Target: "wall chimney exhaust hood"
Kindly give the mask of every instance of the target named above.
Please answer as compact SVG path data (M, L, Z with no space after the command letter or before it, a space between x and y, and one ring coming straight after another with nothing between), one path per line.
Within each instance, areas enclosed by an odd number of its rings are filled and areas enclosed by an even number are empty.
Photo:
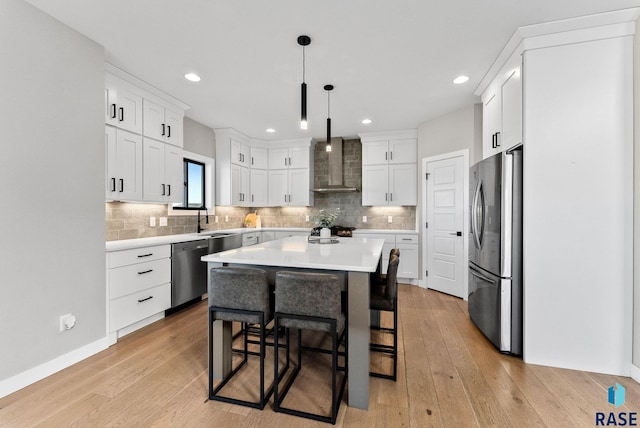
M340 137L335 137L330 140L332 150L328 153L328 163L329 181L327 185L312 189L314 192L321 193L335 193L356 192L360 191L355 187L348 187L344 185L343 176L343 139Z

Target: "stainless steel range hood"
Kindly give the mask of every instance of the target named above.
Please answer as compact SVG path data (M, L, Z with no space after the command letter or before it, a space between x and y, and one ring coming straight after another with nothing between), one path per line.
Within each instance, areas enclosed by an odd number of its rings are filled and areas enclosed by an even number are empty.
M355 187L348 187L344 185L343 176L343 140L340 136L335 138L331 138L331 150L328 154L328 164L329 180L327 185L312 189L314 192L321 193L335 193L356 192L360 191Z

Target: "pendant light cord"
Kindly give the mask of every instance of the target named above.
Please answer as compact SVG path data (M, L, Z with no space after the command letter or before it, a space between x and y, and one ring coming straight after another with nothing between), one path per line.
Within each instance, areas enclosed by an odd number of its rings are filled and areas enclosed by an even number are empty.
M305 83L306 65L306 59L305 50L305 46L303 46L303 83Z

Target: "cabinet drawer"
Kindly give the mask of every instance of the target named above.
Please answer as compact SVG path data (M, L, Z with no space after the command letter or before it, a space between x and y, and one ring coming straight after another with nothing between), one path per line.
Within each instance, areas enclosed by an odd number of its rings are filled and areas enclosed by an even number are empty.
M171 285L169 283L154 287L110 301L109 308L110 331L115 331L139 321L143 319L168 309L171 303Z
M408 234L400 234L396 235L396 243L397 245L404 244L418 244L418 235Z
M383 239L385 240L385 244L388 244L395 245L395 239L396 239L395 235L391 234L386 234L366 233L362 233L356 232L353 237L357 237L373 239Z
M157 260L111 269L108 271L109 298L113 299L130 294L171 281L171 259L165 258L166 259Z
M171 252L170 245L161 245L159 246L155 246L131 249L127 250L117 251L107 253L107 268L113 268L123 266L165 258L169 258Z

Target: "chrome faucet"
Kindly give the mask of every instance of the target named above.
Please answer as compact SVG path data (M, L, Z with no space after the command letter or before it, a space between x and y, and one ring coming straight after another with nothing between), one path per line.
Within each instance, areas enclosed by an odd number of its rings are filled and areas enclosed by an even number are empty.
M204 230L206 230L201 227L201 224L200 209L198 210L197 225L197 233L199 233L203 231ZM208 210L209 209L205 208L205 213L206 211L205 218L205 223L208 224L209 224Z

